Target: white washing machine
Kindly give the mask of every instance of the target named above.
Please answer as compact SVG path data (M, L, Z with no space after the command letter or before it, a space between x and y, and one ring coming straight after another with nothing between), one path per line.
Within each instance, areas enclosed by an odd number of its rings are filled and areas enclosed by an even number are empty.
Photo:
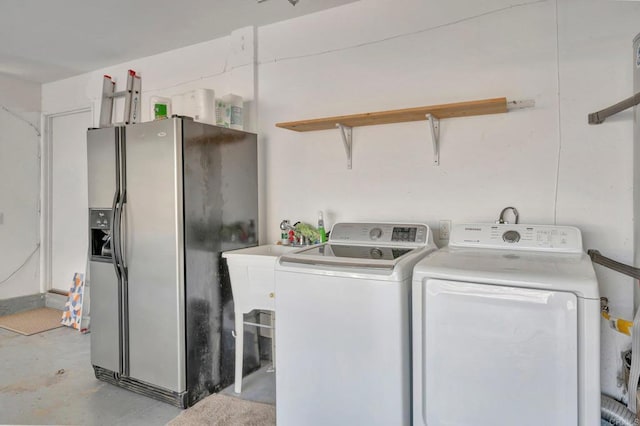
M468 426L500 425L591 426L600 424L599 309L598 285L591 261L583 251L580 231L574 227L495 224L469 224L453 226L450 244L417 264L413 275L413 424L435 426L447 425Z
M338 223L334 225L328 242L281 256L276 267L276 393L277 424L282 426L341 425L409 425L411 420L411 387L410 298L412 270L417 262L435 249L430 229L424 224Z

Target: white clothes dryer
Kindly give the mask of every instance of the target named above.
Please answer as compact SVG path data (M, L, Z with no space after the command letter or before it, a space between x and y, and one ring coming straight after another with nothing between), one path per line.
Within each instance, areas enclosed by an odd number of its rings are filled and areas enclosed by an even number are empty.
M411 390L410 307L411 275L416 263L435 249L429 227L421 224L339 223L334 225L328 242L281 256L276 267L276 334L278 338L276 350L276 408L278 425L286 426L339 425L409 425L411 421Z
M592 426L600 424L599 313L600 306L598 285L591 261L583 251L581 232L575 227L496 224L464 224L453 226L450 244L417 264L413 276L413 424L434 426L447 425L483 426L498 425Z

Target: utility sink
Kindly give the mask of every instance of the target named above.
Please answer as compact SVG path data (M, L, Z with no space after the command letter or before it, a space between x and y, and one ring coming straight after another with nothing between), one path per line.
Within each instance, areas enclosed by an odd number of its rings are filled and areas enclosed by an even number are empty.
M278 257L300 247L271 244L224 252L221 256L227 260L236 312L247 313L254 309L275 310L275 267Z
M234 302L235 318L235 380L234 389L235 393L241 393L243 370L244 326L244 315L256 309L275 311L275 267L278 257L285 253L295 250L296 247L271 244L223 252L222 257L226 259L229 271ZM275 351L274 338L272 338L272 353L275 358ZM257 324L246 323L253 326Z

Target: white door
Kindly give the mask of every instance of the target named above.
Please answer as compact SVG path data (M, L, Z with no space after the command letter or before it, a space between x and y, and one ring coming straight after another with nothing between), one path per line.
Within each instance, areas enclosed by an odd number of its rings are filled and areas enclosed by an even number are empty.
M85 274L87 260L88 234L87 161L86 138L87 129L92 126L92 114L88 110L51 117L49 130L51 144L50 205L51 265L51 288L69 292L75 271Z

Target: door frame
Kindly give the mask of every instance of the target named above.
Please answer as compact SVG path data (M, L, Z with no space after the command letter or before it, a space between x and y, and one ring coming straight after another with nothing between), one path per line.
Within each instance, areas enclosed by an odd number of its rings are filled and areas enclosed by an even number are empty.
M41 250L40 263L40 292L45 293L53 288L52 281L52 219L53 161L52 153L53 143L53 120L60 117L89 112L91 115L91 122L94 123L94 104L88 106L72 109L59 112L42 115L41 127L43 130L41 140L41 156L40 161L41 165L40 206L40 246Z

